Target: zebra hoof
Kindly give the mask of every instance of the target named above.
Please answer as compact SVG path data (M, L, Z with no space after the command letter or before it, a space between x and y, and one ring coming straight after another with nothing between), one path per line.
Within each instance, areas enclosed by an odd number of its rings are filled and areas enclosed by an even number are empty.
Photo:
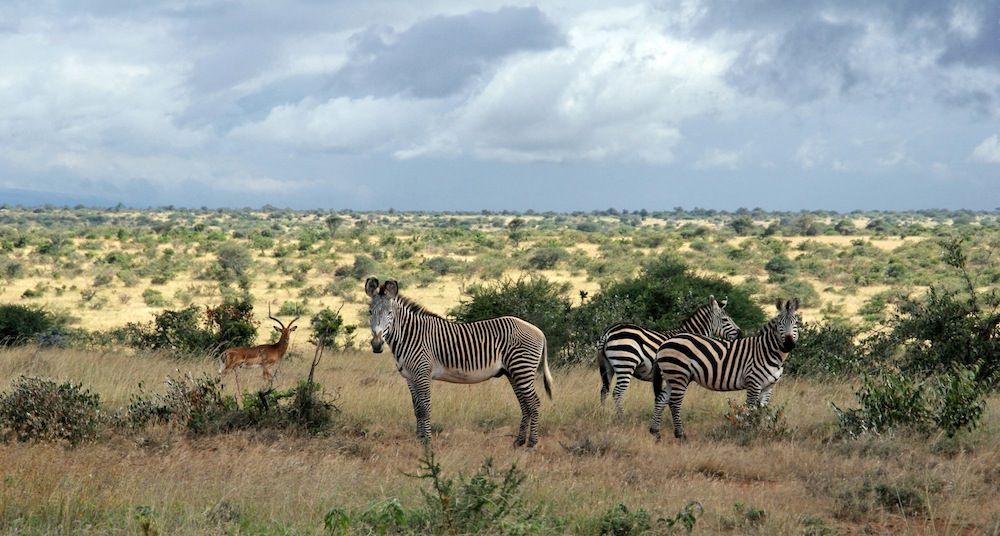
M514 441L513 446L516 447L520 447L525 445L527 441L523 438L518 438Z

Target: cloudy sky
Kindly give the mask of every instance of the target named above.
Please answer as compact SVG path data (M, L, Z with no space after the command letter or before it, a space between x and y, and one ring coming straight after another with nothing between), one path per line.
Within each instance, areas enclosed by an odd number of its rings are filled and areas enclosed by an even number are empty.
M421 210L662 208L873 209L1000 207L1000 1L885 0L789 1L680 0L625 4L571 0L529 4L443 0L413 2L146 0L7 0L0 4L0 202L123 203L138 206L262 206Z

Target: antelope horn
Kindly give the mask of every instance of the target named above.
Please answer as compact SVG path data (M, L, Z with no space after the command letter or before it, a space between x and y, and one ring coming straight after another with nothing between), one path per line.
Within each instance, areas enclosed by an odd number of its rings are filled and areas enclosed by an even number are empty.
M268 303L268 318L276 322L280 325L282 329L286 329L286 326L277 318L273 316L272 317L270 303Z
M291 320L288 324L289 329L294 323L296 321L301 317L299 316L297 316Z

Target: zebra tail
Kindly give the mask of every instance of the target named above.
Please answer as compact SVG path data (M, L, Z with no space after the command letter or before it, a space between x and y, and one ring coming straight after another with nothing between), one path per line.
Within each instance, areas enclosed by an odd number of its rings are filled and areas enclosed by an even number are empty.
M547 354L548 356L547 345L547 341L543 341L543 352L542 356L543 376L543 382L546 393L549 399L552 400L552 379L548 364Z
M654 358L652 368L652 384L654 396L654 403L658 400L663 390L662 381L662 373L658 361Z
M605 347L607 342L606 333L601 338L597 346L597 358L601 374L602 386L602 393L607 393L610 389L610 383L613 376L613 368L609 360L608 360Z

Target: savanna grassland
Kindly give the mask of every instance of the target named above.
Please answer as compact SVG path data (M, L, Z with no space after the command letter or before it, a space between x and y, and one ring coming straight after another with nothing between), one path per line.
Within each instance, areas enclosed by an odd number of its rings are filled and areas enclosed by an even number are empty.
M408 392L389 355L370 353L362 281L369 275L399 279L402 293L445 315L495 281L540 278L553 282L573 307L592 302L615 283L637 277L648 263L666 256L679 259L697 275L724 280L771 314L775 298L801 297L805 339L824 326L848 326L848 345L892 328L898 305L942 291L990 294L1000 285L1000 264L992 254L1000 243L997 214L941 211L846 214L689 211L552 214L456 214L194 210L0 208L0 304L19 304L46 311L58 326L55 335L0 349L0 394L23 375L74 383L99 396L101 419L84 441L0 441L0 531L5 533L254 534L392 533L421 527L457 533L472 531L450 504L470 495L496 498L484 489L515 463L524 478L511 495L522 501L506 516L478 532L624 534L687 532L680 512L692 512L694 533L779 534L999 534L1000 522L1000 399L992 388L981 391L982 413L973 427L898 426L865 433L846 433L836 408L854 408L868 372L863 363L843 372L788 374L779 384L764 425L746 426L735 404L744 395L691 388L683 409L688 440L655 442L646 430L652 405L649 384L634 381L622 420L598 404L599 379L592 353L570 345L554 359L554 400L542 401L540 446L532 451L511 448L520 410L505 380L470 386L435 383L432 393L433 452L446 477L470 479L490 457L494 464L475 485L440 494L432 480L417 478L425 452L413 436L414 420ZM268 426L240 426L208 433L184 420L157 419L131 429L115 424L141 397L164 392L166 378L213 378L219 364L211 357L137 348L115 331L130 323L147 323L165 311L214 306L242 295L253 304L261 343L268 340L267 307L284 319L303 316L275 383L276 392L293 390L307 376L314 353L310 320L323 309L339 312L344 322L316 370L317 396L335 407L319 432ZM257 369L240 373L249 408L264 384ZM944 243L961 240L962 270L942 261ZM219 390L235 404L235 386L227 375ZM909 355L901 350L884 354L886 362Z

